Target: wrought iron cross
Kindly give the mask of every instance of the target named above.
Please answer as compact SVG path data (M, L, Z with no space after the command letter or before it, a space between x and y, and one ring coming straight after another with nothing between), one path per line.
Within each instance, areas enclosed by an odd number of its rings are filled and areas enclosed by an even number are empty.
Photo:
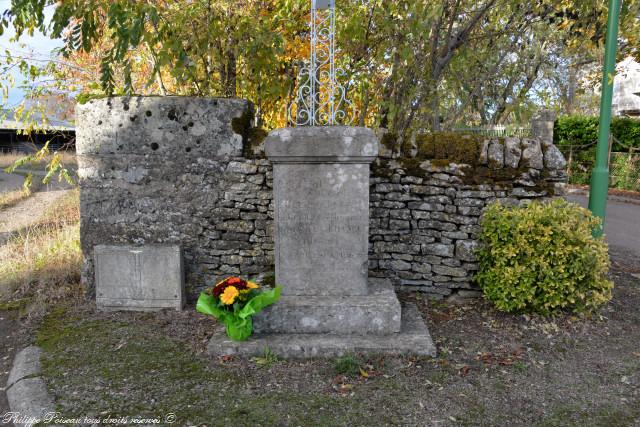
M299 83L296 102L292 104L289 110L289 120L300 126L315 126L345 124L349 124L352 119L353 103L347 99L345 87L338 83L337 77L346 75L344 70L335 66L335 0L312 0L310 27L311 31L311 52L309 64L301 68L298 78Z

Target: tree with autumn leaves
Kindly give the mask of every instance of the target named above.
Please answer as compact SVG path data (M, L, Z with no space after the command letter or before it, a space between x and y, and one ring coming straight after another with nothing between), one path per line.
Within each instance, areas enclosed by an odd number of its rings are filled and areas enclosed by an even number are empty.
M435 130L462 124L492 124L525 121L542 102L561 109L568 101L566 94L571 67L599 61L606 28L606 4L592 0L415 0L337 0L337 62L346 72L344 83L358 110L353 124L387 128L402 139L417 130ZM271 128L287 125L286 109L295 101L297 73L309 54L309 0L12 0L11 11L3 15L2 26L14 25L19 36L37 29L65 42L59 63L45 71L54 74L57 85L79 92L78 98L117 94L214 96L247 98L256 105L258 125ZM626 0L622 10L620 55L637 54L640 0ZM44 7L56 7L51 23L44 21Z

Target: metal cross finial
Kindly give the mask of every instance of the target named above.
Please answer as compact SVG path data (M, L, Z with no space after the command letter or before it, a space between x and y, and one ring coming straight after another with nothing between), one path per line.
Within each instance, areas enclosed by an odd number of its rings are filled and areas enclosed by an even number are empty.
M335 67L335 0L312 0L311 19L310 25L311 31L311 55L309 64L301 68L298 79L299 83L296 102L292 104L288 112L290 121L300 126L313 126L347 124L351 122L354 108L352 102L347 99L345 88L337 82L337 77L346 75L343 69Z

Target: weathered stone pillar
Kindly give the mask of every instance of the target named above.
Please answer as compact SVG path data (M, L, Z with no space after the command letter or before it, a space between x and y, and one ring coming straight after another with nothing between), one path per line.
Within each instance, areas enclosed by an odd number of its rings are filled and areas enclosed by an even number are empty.
M253 317L255 337L244 343L234 343L220 336L213 337L208 349L211 354L259 354L267 348L283 357L332 356L355 351L435 355L435 349L425 325L414 306L402 311L390 281L368 278L369 182L369 165L378 155L378 140L371 129L352 127L300 127L274 130L265 141L265 150L268 158L273 162L275 218L274 228L276 281L283 289L281 300Z
M274 130L265 141L265 152L273 163L275 218L274 229L276 282L283 287L283 298L277 305L255 318L256 331L271 333L357 333L361 332L394 333L400 330L400 305L391 287L379 283L368 285L369 168L378 153L378 142L371 129L351 127L299 127Z
M323 127L282 128L271 133L265 143L266 154L273 163L274 180L276 275L279 284L283 285L283 295L325 295L346 296L367 294L369 203L369 164L377 157L378 145L374 133L367 128Z
M534 115L531 121L532 137L537 138L545 145L553 144L554 130L554 125L556 117L556 113L549 110L543 110Z

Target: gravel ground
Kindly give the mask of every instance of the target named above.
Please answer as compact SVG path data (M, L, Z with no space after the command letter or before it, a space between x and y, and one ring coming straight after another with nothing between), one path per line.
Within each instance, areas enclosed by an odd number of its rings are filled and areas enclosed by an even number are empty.
M40 191L16 205L1 212L0 215L0 245L4 242L13 234L32 225L38 221L40 215L53 201L67 193L70 190L53 190L49 191Z
M467 305L451 305L430 301L415 295L402 295L402 299L418 302L441 352L437 358L379 357L354 356L356 364L349 375L334 370L335 360L279 361L267 356L250 360L233 358L211 359L203 351L215 325L214 321L191 311L136 314L130 313L98 313L90 306L58 310L44 320L36 341L47 351L44 366L50 388L65 416L96 415L165 417L169 412L176 415L178 425L311 425L566 426L571 425L618 426L640 426L640 278L633 275L640 273L638 257L627 252L614 253L615 262L611 274L616 284L614 299L595 315L579 317L567 315L548 319L536 316L511 316L494 311L489 304L477 301Z

